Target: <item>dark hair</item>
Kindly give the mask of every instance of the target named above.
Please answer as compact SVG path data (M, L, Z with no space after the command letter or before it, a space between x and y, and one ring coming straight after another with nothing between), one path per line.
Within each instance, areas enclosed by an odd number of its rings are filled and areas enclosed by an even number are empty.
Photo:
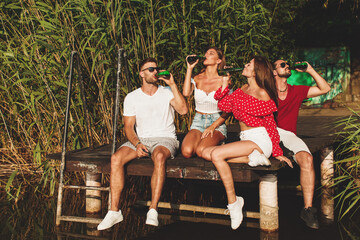
M254 59L254 65L255 77L257 85L265 90L273 101L274 101L277 106L278 104L278 97L275 80L273 73L273 69L272 65L269 60L262 56L255 56Z
M152 57L148 58L145 58L144 61L143 59L139 65L139 70L140 72L142 68L145 64L149 62L153 62L157 64L157 60L154 58L150 58Z
M276 61L272 62L273 69L275 70L277 66L276 67L276 62L281 60L282 59L277 59L279 60L274 60Z

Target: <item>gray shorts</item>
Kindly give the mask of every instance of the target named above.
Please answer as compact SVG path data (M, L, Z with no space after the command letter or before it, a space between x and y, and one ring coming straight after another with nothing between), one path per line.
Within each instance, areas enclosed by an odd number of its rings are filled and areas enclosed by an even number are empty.
M140 141L149 151L152 154L156 147L161 146L165 147L169 150L171 154L171 159L172 157L173 159L176 154L179 147L179 142L176 138L166 137L158 137L154 138L139 138ZM127 141L118 148L120 148L125 146L130 148L136 151L135 147L131 142Z

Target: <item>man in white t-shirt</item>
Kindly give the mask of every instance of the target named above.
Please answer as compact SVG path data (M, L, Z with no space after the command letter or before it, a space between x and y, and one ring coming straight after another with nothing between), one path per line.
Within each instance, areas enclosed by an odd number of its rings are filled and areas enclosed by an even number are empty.
M165 87L158 85L158 79L156 75L159 70L156 59L148 58L142 61L139 68L142 81L142 86L128 94L124 101L124 111L123 116L125 133L128 141L124 144L112 155L111 160L110 189L111 187L111 204L110 209L103 220L98 226L98 230L103 230L111 227L117 223L123 221L123 216L118 206L121 193L124 186L124 165L133 159L146 156L150 156L154 164L154 169L151 179L152 199L147 215L146 224L156 226L158 226L158 217L157 208L165 178L165 164L167 159L174 156L179 147L179 143L176 137L174 121L174 110L183 115L188 112L186 101L179 91L172 75L170 73L170 79L166 79L161 77L159 79L165 82L169 86Z

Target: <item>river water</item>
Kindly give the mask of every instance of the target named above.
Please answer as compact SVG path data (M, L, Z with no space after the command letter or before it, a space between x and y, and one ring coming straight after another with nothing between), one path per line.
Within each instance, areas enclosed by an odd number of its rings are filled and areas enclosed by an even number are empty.
M303 204L302 195L297 187L299 170L296 166L294 170L288 168L279 171L278 178L279 222L280 229L277 233L267 234L258 229L258 220L245 218L239 229L233 231L230 226L229 216L218 216L209 214L205 215L200 213L171 211L163 209L159 210L160 227L145 226L145 220L147 209L143 207L135 207L134 203L138 200L150 200L150 177L128 177L122 197L121 208L124 215L124 221L114 226L111 230L102 232L96 231L96 226L87 225L82 223L72 223L62 222L60 228L55 228L56 196L46 196L46 190L36 189L36 184L29 183L22 188L22 197L17 202L7 200L5 193L1 187L1 226L0 239L137 239L141 240L160 239L199 240L204 239L208 240L215 239L258 239L262 240L295 239L324 239L328 240L337 239L360 239L360 218L358 214L337 222L337 213L333 223L325 221L320 217L321 226L319 230L308 229L298 217ZM221 182L167 179L163 191L161 201L226 208L226 199L224 187ZM244 197L245 201L244 211L259 211L258 183L246 184L236 183L236 194ZM63 208L65 215L83 214L85 194L81 191L69 190L65 192ZM320 208L321 191L317 189L315 193L314 206ZM106 213L106 196L103 195L103 210L101 217Z

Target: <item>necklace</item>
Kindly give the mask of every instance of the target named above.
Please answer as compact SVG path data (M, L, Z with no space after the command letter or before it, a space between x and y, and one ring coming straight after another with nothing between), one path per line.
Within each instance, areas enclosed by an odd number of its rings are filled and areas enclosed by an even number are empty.
M280 92L286 92L288 88L288 85L285 86L287 87L283 90L276 89Z

